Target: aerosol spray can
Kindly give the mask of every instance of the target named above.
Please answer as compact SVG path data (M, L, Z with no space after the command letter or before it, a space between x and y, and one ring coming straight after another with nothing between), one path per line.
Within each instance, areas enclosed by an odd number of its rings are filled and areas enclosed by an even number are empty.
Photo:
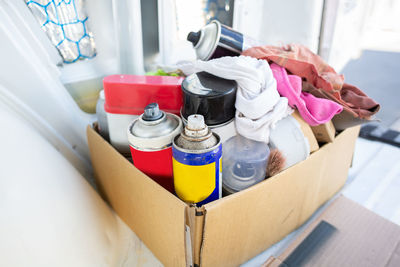
M196 51L197 58L204 61L225 56L237 56L247 49L261 44L259 42L234 30L231 28L215 20L213 20L197 32L190 32L186 39L192 43Z
M221 166L222 162L222 147L220 137L209 129L205 123L202 115L195 114L188 117L188 123L181 134L175 137L173 143L173 167L175 191L179 198L188 203L195 203L199 206L218 199L222 196L222 170Z
M172 163L172 141L182 130L182 122L180 118L174 114L166 113L160 110L157 103L153 103L146 106L143 114L132 123L128 129L128 136L133 163L137 168L146 174L166 189L173 193L174 191Z

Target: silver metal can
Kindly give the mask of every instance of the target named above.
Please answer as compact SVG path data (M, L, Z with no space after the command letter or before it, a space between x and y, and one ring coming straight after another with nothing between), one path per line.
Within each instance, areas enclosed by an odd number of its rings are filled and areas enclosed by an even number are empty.
M197 59L206 60L227 56L239 56L242 52L251 47L259 45L259 42L234 30L231 28L215 20L213 20L197 32L190 32L186 39L192 43L196 51Z
M183 131L180 135L175 137L173 144L173 164L174 182L175 190L179 198L188 203L194 203L200 206L206 203L219 199L222 195L222 178L221 174L222 154L222 149L220 137L209 129L205 123L202 115L195 114L188 117L188 123Z
M182 131L182 123L179 117L173 114L162 112L159 108L157 103L153 103L146 106L143 114L130 125L128 129L128 138L133 162L136 167L154 180L166 189L174 193L172 163L172 140Z

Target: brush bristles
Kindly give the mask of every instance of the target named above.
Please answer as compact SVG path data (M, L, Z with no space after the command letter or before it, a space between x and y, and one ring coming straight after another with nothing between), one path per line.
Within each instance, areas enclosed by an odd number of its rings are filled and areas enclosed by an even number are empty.
M277 149L272 149L274 150L271 150L268 161L266 172L266 177L270 177L273 176L282 171L285 165L285 159L281 152Z

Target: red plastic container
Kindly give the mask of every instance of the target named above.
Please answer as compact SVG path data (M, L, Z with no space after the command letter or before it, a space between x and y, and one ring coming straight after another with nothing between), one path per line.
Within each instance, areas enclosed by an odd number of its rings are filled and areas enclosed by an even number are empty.
M123 114L140 115L147 104L155 102L159 104L159 108L166 112L180 115L180 109L182 105L182 97L181 84L183 80L183 77L165 76L126 75L111 75L104 78L103 81L105 96L105 111L109 113L118 114Z
M162 76L126 75L110 75L103 79L105 98L105 103L104 107L107 114L107 119L111 143L120 153L130 155L129 145L126 130L131 122L143 113L145 106L155 102L159 104L160 109L166 112L175 114L179 116L182 103L182 94L181 85L183 77Z

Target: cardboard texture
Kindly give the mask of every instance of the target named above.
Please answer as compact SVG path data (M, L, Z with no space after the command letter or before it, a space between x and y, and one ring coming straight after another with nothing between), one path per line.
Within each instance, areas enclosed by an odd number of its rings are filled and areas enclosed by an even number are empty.
M87 127L87 134L92 163L96 180L100 190L117 213L138 236L153 253L159 259L167 266L186 266L185 251L185 214L186 204L181 201L138 170L90 127Z
M203 231L204 221L204 215L205 211L204 207L197 208L195 207L191 207L187 209L188 211L188 224L191 230L191 233L193 262L199 262L200 260L200 252L201 248Z
M323 143L333 142L335 137L335 128L332 122L332 121L327 122L327 123L316 126L311 126L312 131L314 134L318 142Z
M312 154L308 159L246 190L206 205L206 212L201 255L201 264L205 266L234 266L251 258L281 239L306 221L318 207L329 199L342 187L345 182L350 165L355 138L358 133L358 128L347 130L338 136L334 143L328 144Z
M325 145L310 155L308 159L293 166L275 176L245 190L223 198L198 208L190 207L139 171L106 142L89 126L87 132L94 170L100 188L105 197L120 216L166 266L184 266L186 246L185 241L185 225L190 226L191 250L194 264L204 266L237 266L261 252L304 223L316 209L335 194L344 184L351 161L355 140L358 135L359 127L347 129L338 135L333 142Z
M309 124L305 122L303 118L302 118L297 110L296 111L292 113L292 115L299 123L301 127L301 129L303 133L308 140L310 147L310 153L311 153L319 149L319 146L316 138Z
M366 267L371 266L400 266L400 227L393 223L379 216L356 203L342 196L336 200L293 242L289 246L281 255L275 258L271 257L263 266L267 267L278 266L292 267L297 266L360 266Z

